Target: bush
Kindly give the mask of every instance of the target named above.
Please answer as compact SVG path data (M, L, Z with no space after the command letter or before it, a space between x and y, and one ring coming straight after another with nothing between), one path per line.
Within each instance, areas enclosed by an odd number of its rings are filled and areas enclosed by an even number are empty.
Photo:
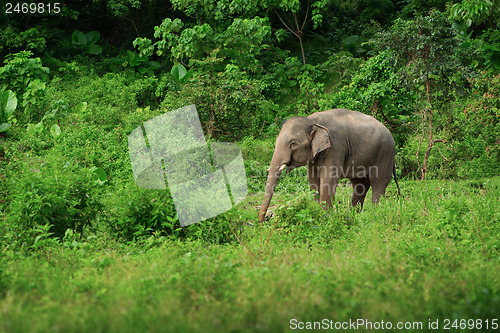
M11 25L7 25L6 27L2 27L2 31L0 33L0 57L6 54L14 52L17 50L31 50L37 53L45 51L46 47L47 32L39 27L31 27L27 30L21 31Z
M17 233L19 245L26 247L30 247L40 240L40 234L61 238L65 235L67 228L82 234L92 228L97 215L101 210L100 200L94 190L97 185L92 178L92 170L84 168L59 156L51 156L47 158L38 158L24 157L23 160L11 161L9 166L10 170L6 172L8 195L7 222L13 232Z
M166 237L172 239L181 239L185 240L200 239L211 243L220 244L235 241L233 231L237 230L236 217L229 213L225 213L218 216L186 227L181 227L172 198L168 190L155 190L138 188L134 183L129 183L114 192L105 202L105 227L120 240L131 241L145 241L151 237Z
M343 207L342 212L339 210L332 210L326 211L315 201L313 192L303 192L300 194L296 194L293 200L289 200L285 203L277 207L276 212L278 228L282 229L294 242L299 243L318 244L329 245L332 239L341 237L344 233L347 225L345 218L341 215L346 214Z
M137 73L128 72L130 73L118 72L120 73L109 73L99 76L90 72L88 75L80 75L76 78L67 75L64 79L57 79L46 87L49 94L54 96L54 99L64 99L70 105L75 105L83 101L88 102L88 107L80 113L80 121L93 123L105 128L109 128L114 127L121 122L124 116L138 107L157 104L154 95L154 88L156 84L156 79L151 77L145 77ZM77 64L82 67L78 71L85 71L90 69L81 64Z
M117 238L129 241L144 239L156 233L166 236L177 237L182 231L176 213L174 204L169 192L164 190L152 190L139 188L134 183L130 183L117 190L112 193L105 203L105 220L106 225Z
M498 143L498 139L500 136L500 124L498 120L500 116L500 98L498 94L500 90L500 75L490 77L486 72L482 72L477 78L470 79L470 85L473 92L467 100L463 103L455 105L453 130L454 130L453 143L454 157L457 161L459 165L457 175L464 178L469 177L487 177L500 174L500 166L498 162L500 159L500 149Z
M264 88L261 81L249 77L246 72L242 72L237 66L228 66L225 71L217 74L203 73L196 75L187 83L183 85L176 91L171 89L166 92L159 92L164 99L161 105L165 110L173 110L191 104L196 105L204 131L210 137L221 140L228 141L238 140L245 136L262 134L267 127L274 123L277 112L277 105L263 97L261 93Z
M20 101L22 106L25 110L27 118L30 119L40 120L41 116L40 111L43 107L43 99L45 92L46 85L49 79L49 68L42 66L41 58L31 58L32 54L30 51L24 51L8 56L5 61L5 66L0 67L0 91L7 89L13 90Z

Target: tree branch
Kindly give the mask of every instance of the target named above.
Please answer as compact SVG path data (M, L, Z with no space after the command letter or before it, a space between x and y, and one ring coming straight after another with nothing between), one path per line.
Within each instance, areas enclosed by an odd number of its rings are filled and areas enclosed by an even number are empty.
M275 12L279 18L283 25L297 37L300 38L299 35L296 34L295 31L288 26L281 17L275 9Z
M307 6L306 14L304 18L303 25L302 23L301 31L303 30L306 24L309 10L310 5L309 4L309 0Z

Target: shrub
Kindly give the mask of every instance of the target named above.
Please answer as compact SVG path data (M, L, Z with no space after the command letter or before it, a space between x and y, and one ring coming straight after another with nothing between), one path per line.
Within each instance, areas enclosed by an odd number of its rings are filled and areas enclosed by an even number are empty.
M105 220L106 225L117 238L129 241L137 239L144 239L152 235L157 232L161 234L176 237L182 230L176 215L175 207L169 192L162 190L152 190L139 188L134 183L130 183L113 192L105 202Z
M18 50L31 50L37 53L45 51L48 34L43 28L35 26L23 31L10 25L2 26L2 31L0 31L0 57L6 54L12 53ZM26 23L24 26L27 27Z
M500 75L489 77L486 72L482 72L477 78L470 79L470 85L473 92L467 100L463 103L455 105L453 131L454 129L453 143L455 154L454 158L459 161L458 176L463 177L486 177L500 174L500 167L498 162L500 158L500 149L498 143L498 139L500 136L500 124L498 120L500 113L500 97L497 92L500 91Z
M8 56L5 61L5 66L0 67L0 90L9 89L13 90L19 98L28 118L37 120L41 117L40 110L43 109L43 98L45 94L45 88L49 78L49 68L42 66L41 58L31 58L32 54L30 51L24 51Z
M11 125L10 121L13 114L17 106L17 99L15 95L12 91L8 90L6 91L0 91L0 132L6 131Z
M201 239L213 243L220 244L230 242L235 240L230 224L234 224L233 230L236 230L235 216L228 213L182 228L178 219L173 200L168 190L155 190L138 188L134 183L129 183L112 193L105 203L105 223L107 228L119 239L127 241L144 241L150 237L167 237L171 239Z
M84 168L59 156L50 156L46 158L38 158L24 157L23 160L11 161L6 175L9 192L7 214L7 221L12 230L18 233L20 245L29 247L33 245L39 240L38 235L43 231L55 237L62 238L68 228L76 232L82 233L89 230L101 209L100 201L93 188L97 185L92 179L92 170Z
M169 90L162 95L164 98L161 106L167 110L173 110L189 104L196 104L201 122L206 134L210 137L222 140L236 140L249 135L259 135L269 126L274 123L277 112L277 106L272 102L265 99L261 93L264 88L261 81L249 77L246 72L241 71L237 66L229 65L224 72L213 74L208 72L196 74L188 83L181 86L179 90Z
M347 225L345 218L341 216L344 212L330 210L329 212L325 211L314 199L314 192L303 192L300 194L296 194L293 200L289 200L285 203L277 207L276 212L278 220L278 228L280 228L291 238L293 242L301 243L306 242L310 244L318 244L329 245L332 239L341 237L344 233Z
M75 105L83 101L87 102L88 106L83 112L79 112L82 121L95 123L101 126L111 127L120 122L122 118L130 112L143 105L148 106L156 103L154 96L154 87L156 83L156 79L149 77L145 77L140 74L131 72L121 72L117 73L109 73L99 76L95 74L91 73L74 78L69 75L62 79L47 86L48 93L54 95L55 99L63 99L70 105ZM80 63L81 71L90 70Z

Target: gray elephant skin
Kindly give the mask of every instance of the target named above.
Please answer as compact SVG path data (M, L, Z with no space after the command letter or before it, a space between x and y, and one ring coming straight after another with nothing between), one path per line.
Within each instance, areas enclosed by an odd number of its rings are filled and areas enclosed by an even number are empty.
M315 113L307 117L296 117L288 119L284 124L276 140L275 149L268 171L268 175L264 197L259 213L259 221L263 222L277 183L284 169L288 171L301 166L307 166L307 175L311 190L317 193L316 199L326 207L332 207L336 188L339 179L348 178L352 184L353 193L351 202L352 206L362 206L368 189L372 187L372 202L376 203L383 195L393 175L400 193L395 171L395 157L396 151L394 139L386 127L371 116L358 112L345 109L334 109Z

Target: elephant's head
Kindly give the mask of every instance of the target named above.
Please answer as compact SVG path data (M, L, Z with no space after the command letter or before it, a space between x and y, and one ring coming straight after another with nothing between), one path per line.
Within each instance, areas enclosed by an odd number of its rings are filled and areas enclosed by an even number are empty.
M291 170L297 167L303 166L309 163L313 163L318 154L331 146L330 134L327 128L319 124L313 123L309 119L301 117L296 117L288 120L284 123L276 141L275 149L268 172L268 175L264 197L259 214L259 221L263 222L273 194L276 185L283 170L287 167L287 173Z

